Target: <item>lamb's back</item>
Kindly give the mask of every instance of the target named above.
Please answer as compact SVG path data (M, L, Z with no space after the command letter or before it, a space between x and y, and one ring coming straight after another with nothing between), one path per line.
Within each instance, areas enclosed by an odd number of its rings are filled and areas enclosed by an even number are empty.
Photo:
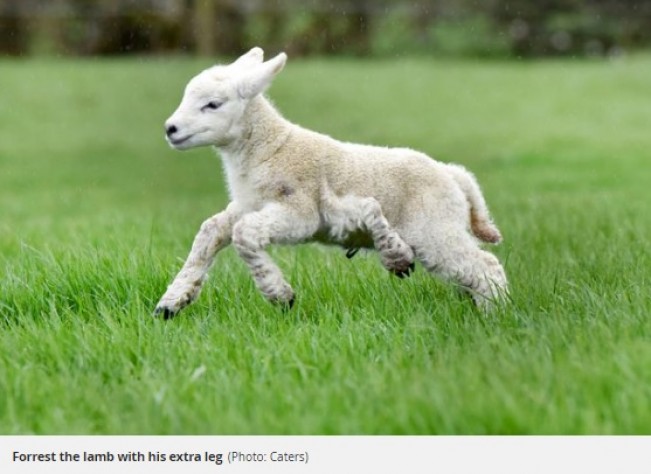
M341 196L351 194L362 197L373 197L379 201L385 215L390 222L397 222L404 213L405 207L421 201L425 195L428 201L432 199L444 199L458 192L458 187L454 182L445 165L420 152L407 148L393 148L342 142L325 135L296 126L287 142L279 152L278 160L283 163L281 168L287 178L316 200L324 193L323 186L327 187L326 193Z

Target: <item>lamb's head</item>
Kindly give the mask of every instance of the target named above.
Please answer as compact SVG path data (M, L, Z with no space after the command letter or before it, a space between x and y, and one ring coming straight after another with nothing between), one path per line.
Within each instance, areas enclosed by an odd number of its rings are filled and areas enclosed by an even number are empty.
M243 115L250 101L268 87L275 76L282 70L287 58L284 52L263 63L263 50L255 47L232 63L227 65L216 65L198 74L187 84L180 106L165 123L166 139L173 148L181 150L207 145L224 146L239 138L244 131Z

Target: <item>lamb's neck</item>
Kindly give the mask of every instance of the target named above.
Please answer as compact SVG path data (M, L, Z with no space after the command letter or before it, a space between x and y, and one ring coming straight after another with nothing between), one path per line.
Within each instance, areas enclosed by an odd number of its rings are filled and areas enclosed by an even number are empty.
M241 130L236 139L227 145L219 148L222 158L232 166L236 166L243 170L254 166L273 157L275 153L285 142L288 138L292 128L292 124L283 118L275 109L266 98L260 95L251 100L242 117L240 124Z

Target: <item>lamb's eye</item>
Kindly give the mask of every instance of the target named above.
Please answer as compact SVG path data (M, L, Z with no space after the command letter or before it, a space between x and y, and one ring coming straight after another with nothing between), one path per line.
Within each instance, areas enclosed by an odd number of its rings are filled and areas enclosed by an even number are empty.
M218 102L214 101L210 101L201 108L202 111L208 109L215 110L219 108L222 104Z

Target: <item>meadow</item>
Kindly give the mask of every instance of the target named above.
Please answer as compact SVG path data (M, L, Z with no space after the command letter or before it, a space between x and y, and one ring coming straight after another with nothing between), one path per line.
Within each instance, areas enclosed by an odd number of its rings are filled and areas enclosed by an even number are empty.
M174 152L163 141L163 123L177 105L187 80L210 61L184 58L0 61L0 434L649 434L651 430L651 245L651 133L651 56L633 56L614 60L491 62L398 58L394 60L291 60L268 94L288 119L344 140L417 148L440 160L462 163L476 174L505 241L493 250L504 263L511 283L511 304L484 317L452 287L428 276L420 265L409 280L389 276L372 252L347 260L344 250L310 245L270 250L297 293L296 306L286 313L263 300L232 247L219 254L209 281L198 301L171 322L151 318L155 303L180 267L201 221L225 207L228 199L219 159L210 149Z

